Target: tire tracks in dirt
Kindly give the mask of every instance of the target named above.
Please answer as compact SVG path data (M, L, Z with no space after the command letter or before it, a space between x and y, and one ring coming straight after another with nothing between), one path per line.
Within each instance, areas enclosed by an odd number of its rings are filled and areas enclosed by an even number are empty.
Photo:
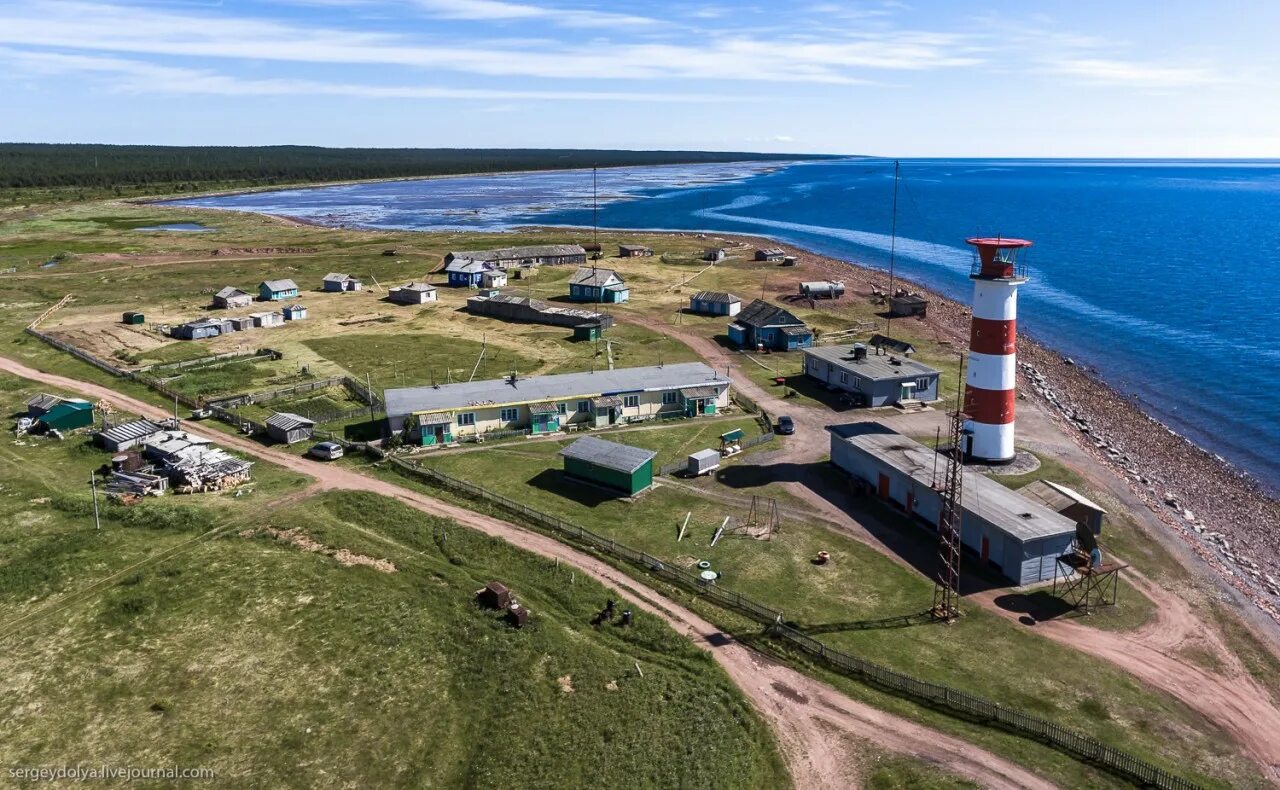
M1051 788L1055 785L1033 772L970 743L852 699L829 686L784 665L772 662L688 609L601 560L547 536L380 479L368 477L343 467L326 465L268 447L237 435L216 433L218 443L316 479L310 490L363 490L390 497L429 515L444 517L547 558L557 558L607 586L626 591L639 609L662 620L709 652L769 724L779 743L796 787L842 789L856 783L856 758L840 745L832 730L896 753L924 760L986 787L1013 790L1017 788ZM167 411L100 385L40 371L0 356L0 370L31 380L111 402L119 407L153 419L169 417Z

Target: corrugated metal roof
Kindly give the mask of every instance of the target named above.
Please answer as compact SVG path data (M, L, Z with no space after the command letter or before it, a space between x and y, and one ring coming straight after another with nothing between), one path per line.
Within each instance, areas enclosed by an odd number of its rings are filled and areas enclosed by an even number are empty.
M679 389L681 396L688 399L709 398L715 397L719 394L715 387L700 386Z
M1107 511L1098 504L1071 488L1048 480L1036 480L1017 490L1021 495L1037 501L1056 511L1061 512L1075 503L1105 515Z
M621 283L622 279L614 270L601 268L580 267L570 279L570 284L602 287Z
M978 472L964 471L962 506L965 511L986 521L1020 542L1075 533L1074 522L1040 503L1029 499ZM933 450L879 423L869 422L833 427L833 442L843 441L874 457L923 486L932 486L935 466L940 479L946 462Z
M459 257L451 261L445 268L445 273L465 273L469 274L480 273L493 270L493 268L488 262L467 258Z
M861 360L854 361L851 347L847 345L822 346L804 350L805 357L814 357L832 363L839 369L869 380L882 381L938 376L939 371L912 359L885 354L869 353ZM891 360L898 360L896 364Z
M703 363L696 362L661 366L626 368L525 378L512 383L505 379L457 383L446 385L391 389L384 392L388 416L402 416L415 413L491 405L528 403L575 398L588 398L620 393L669 390L704 385L729 386L731 381Z
M701 291L694 294L691 298L693 301L697 301L711 303L720 303L729 304L742 301L739 297L727 292Z
M311 427L315 425L314 421L296 414L284 412L277 412L266 420L266 425L270 427L274 427L284 431L288 431L303 427Z
M148 420L143 419L120 424L99 432L99 436L105 441L114 443L135 442L140 439L156 434L163 430L160 426Z
M590 436L584 436L561 450L560 455L630 475L657 456L656 452L609 441Z
M297 290L298 287L294 281L290 279L280 279L276 280L266 280L261 284L267 286L269 290L274 291Z
M579 255L585 255L585 249L578 245L556 244L558 245L539 245L503 248L477 251L457 251L450 253L454 258L467 258L479 261L491 261L546 257L557 257Z
M390 290L399 290L419 292L428 292L437 290L434 286L424 282L409 282L404 285L393 288Z
M26 406L46 410L56 405L65 401L66 399L57 395L42 393L31 398L26 401Z
M225 299L240 296L252 296L249 293L235 287L228 286L222 289L215 294L216 297Z
M356 279L349 274L343 273L329 273L322 279L327 282L345 282Z

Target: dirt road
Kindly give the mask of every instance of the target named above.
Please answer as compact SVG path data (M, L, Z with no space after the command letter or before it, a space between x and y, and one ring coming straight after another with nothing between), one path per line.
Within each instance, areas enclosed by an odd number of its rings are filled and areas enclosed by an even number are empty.
M1052 620L1035 623L1035 633L1069 647L1106 660L1192 708L1229 734L1263 769L1269 779L1280 781L1280 708L1223 643L1216 630L1199 618L1182 599L1134 572L1125 575L1143 593L1158 603L1153 620L1135 633L1108 632L1070 621ZM658 329L689 346L711 366L739 371L733 385L773 415L785 412L793 417L797 431L780 452L770 456L771 462L812 463L828 451L827 425L860 419L784 400L742 374L743 367L753 363L707 338L672 326ZM784 484L788 491L822 514L822 521L874 548L900 564L910 565L835 504L838 500L818 475ZM1184 644L1195 639L1224 665L1221 672L1211 671L1176 653ZM997 605L994 599L1003 590L967 597L994 613L1021 625L1020 615ZM930 415L876 417L893 427L907 419L940 421L944 417L936 412ZM1035 438L1062 446L1061 437L1048 436L1042 424Z
M797 788L844 788L856 783L856 762L833 733L870 743L886 751L918 758L989 788L1053 788L1053 784L1024 768L966 742L853 700L827 685L767 659L739 643L696 614L603 562L544 535L339 466L326 465L264 446L240 436L217 433L217 443L313 477L320 488L370 491L398 500L427 514L445 517L548 558L557 558L631 598L639 609L662 619L709 652L773 728ZM111 402L115 407L154 419L168 418L167 411L102 386L36 370L0 356L0 370L41 383Z

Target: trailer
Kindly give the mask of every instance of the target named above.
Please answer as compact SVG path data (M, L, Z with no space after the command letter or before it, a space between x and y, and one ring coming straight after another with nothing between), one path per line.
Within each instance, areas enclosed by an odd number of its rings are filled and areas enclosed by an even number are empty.
M687 472L689 476L695 477L711 473L720 467L721 455L718 451L709 448L690 454L687 459Z

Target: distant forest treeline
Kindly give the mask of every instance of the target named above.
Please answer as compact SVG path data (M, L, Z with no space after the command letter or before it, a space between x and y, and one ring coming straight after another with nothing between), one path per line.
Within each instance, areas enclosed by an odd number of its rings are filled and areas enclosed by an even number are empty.
M797 155L683 151L642 151L555 149L374 149L291 146L240 147L182 147L127 145L0 143L0 189L82 189L97 192L108 190L135 192L152 186L163 192L192 191L214 184L247 184L264 185L527 170L797 159Z

